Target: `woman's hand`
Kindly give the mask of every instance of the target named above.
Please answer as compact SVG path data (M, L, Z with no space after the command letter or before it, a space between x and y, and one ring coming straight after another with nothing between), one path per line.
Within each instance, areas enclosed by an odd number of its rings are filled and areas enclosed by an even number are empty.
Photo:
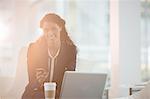
M41 84L43 84L46 79L47 79L48 75L48 71L43 68L37 68L36 71L36 77L37 81Z

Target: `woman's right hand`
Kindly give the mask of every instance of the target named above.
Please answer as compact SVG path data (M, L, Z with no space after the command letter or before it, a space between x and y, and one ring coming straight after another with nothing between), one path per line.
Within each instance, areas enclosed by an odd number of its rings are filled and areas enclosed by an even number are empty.
M48 71L43 68L37 68L36 71L36 80L41 84L43 84L47 78L48 76Z

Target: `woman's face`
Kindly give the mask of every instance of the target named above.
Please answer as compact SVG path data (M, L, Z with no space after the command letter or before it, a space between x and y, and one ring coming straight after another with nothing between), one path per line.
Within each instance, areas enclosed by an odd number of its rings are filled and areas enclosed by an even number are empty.
M44 35L48 41L55 41L60 40L60 35L61 27L56 24L57 23L51 22L44 22L43 26L42 30L43 28Z

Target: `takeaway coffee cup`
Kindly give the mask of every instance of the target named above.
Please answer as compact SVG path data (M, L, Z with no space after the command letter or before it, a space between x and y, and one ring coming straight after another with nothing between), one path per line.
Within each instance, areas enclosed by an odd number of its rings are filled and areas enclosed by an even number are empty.
M54 82L45 82L44 85L45 99L55 99L56 85L56 83Z

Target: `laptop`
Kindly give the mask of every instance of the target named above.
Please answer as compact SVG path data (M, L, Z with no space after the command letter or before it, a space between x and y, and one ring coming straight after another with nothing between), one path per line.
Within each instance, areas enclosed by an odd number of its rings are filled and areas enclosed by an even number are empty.
M85 73L73 71L66 71L64 75L63 82L62 81L62 86L61 90L60 97L59 99L102 99L103 93L105 86L107 75L108 74L96 73Z

